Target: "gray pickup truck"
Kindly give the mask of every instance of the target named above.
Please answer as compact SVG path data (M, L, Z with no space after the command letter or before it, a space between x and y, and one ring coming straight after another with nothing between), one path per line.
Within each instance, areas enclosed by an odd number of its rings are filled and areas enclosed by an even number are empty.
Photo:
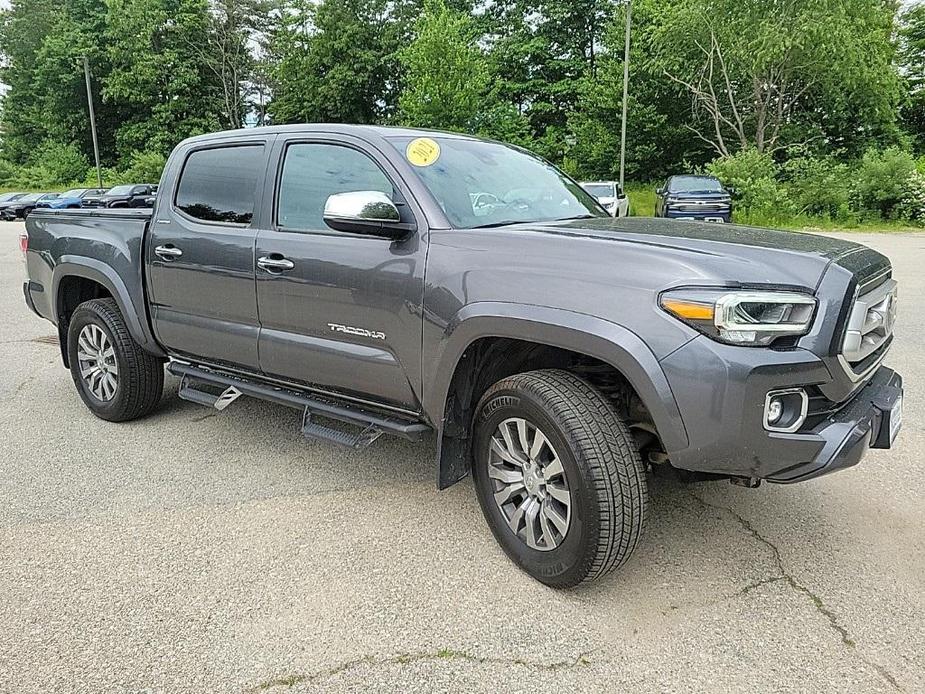
M86 406L101 419L125 422L151 413L162 397L164 368L179 378L179 397L222 411L243 394L300 409L303 435L361 449L385 433L415 440L435 431L438 486L445 489L471 472L482 511L503 550L532 577L562 588L601 576L626 562L640 539L647 513L647 469L673 471L690 480L728 479L745 486L802 481L858 463L868 448L890 448L901 424L902 378L882 364L892 341L898 295L888 259L860 245L829 237L662 219L613 219L573 179L519 148L455 134L362 126L300 125L222 132L183 141L169 158L153 210L35 210L22 240L27 262L26 303L58 327L62 357Z

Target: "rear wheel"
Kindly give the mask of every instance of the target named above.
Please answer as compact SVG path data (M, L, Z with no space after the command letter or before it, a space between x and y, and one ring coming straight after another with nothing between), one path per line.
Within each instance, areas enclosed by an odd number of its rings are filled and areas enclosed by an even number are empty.
M71 373L81 398L90 410L101 419L117 422L139 418L151 412L159 402L162 394L164 374L162 361L144 351L131 336L117 304L111 299L97 299L80 304L72 315L68 328L68 354Z
M600 577L625 563L638 543L643 528L647 499L644 468L632 437L607 399L584 380L566 371L550 370L518 374L493 385L480 401L474 420L473 476L480 504L492 531L508 556L532 577L553 587L569 587Z

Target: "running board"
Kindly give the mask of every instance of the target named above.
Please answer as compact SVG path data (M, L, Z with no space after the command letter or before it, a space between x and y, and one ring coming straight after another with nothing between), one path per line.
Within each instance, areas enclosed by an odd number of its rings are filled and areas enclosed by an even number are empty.
M244 395L272 402L303 411L301 432L307 438L321 440L356 449L366 448L383 434L393 435L413 441L420 441L430 427L424 423L381 414L361 409L356 406L329 401L303 391L269 385L256 381L178 362L171 362L166 370L182 379L178 395L183 399L220 410L225 409L239 397ZM315 417L331 419L361 427L361 431L355 435L317 423ZM220 393L213 393L206 389L221 389Z
M222 411L235 401L243 393L234 386L229 386L220 393L216 395L205 390L200 390L195 387L195 382L188 374L181 377L178 396L182 399ZM202 385L208 385L203 382Z

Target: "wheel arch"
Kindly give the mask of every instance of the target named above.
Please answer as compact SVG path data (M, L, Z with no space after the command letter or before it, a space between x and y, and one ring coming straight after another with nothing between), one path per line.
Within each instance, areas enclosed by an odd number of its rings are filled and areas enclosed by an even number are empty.
M157 356L164 356L152 336L135 309L135 305L124 282L111 267L96 259L84 257L64 256L54 269L52 283L53 314L58 327L59 339L64 364L68 367L67 342L67 333L71 315L79 304L91 299L109 297L115 301L125 320L132 338L146 350Z
M529 305L488 302L468 305L450 322L423 382L432 384L425 396L424 408L438 433L438 487L447 488L469 472L469 449L471 416L482 391L497 380L522 371L540 368L561 368L564 357L583 357L608 366L626 380L650 414L663 444L667 450L680 450L687 446L688 438L676 401L656 357L638 335L620 325L598 318L565 310Z

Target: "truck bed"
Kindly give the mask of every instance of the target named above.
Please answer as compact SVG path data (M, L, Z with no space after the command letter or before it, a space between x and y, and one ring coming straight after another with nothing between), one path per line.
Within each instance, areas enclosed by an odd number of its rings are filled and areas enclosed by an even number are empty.
M27 298L38 314L58 324L56 306L59 299L59 283L62 277L73 275L95 280L106 287L121 306L126 317L142 335L150 335L147 323L143 270L144 243L145 235L153 210L145 208L130 209L67 209L61 210L37 209L25 220L28 237L27 273L30 280L26 288Z

